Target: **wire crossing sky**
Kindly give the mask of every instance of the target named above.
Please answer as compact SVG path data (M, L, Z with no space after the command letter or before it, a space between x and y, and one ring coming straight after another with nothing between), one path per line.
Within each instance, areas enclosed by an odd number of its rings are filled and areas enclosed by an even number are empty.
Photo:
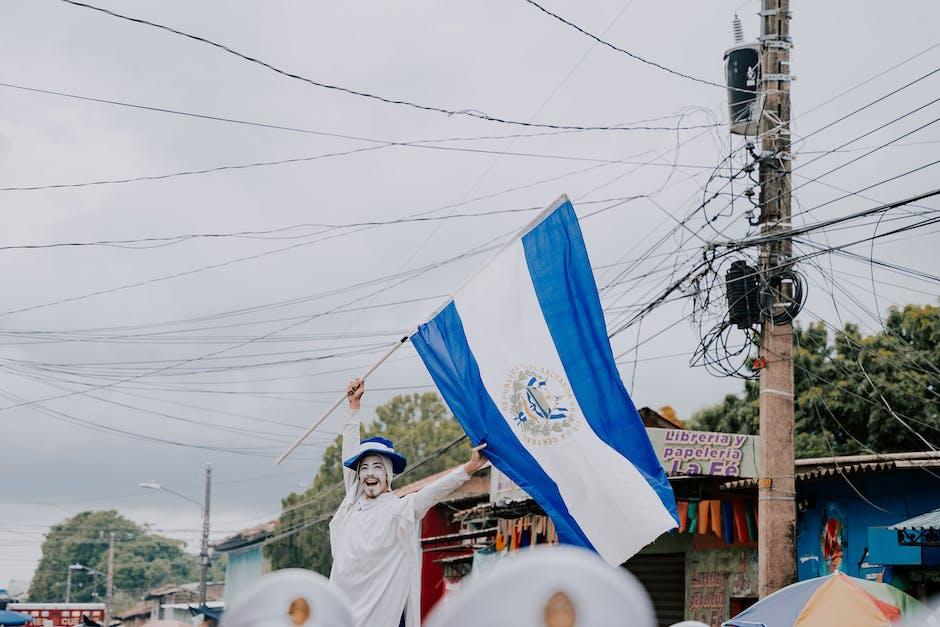
M5 460L19 477L2 499L0 585L30 576L47 528L82 509L112 508L191 543L199 536L198 519L137 483L152 480L188 494L198 494L204 462L214 467L213 533L216 538L274 518L286 493L305 490L344 416L339 412L278 470L272 461L375 356L426 316L536 212L564 192L572 198L584 232L622 377L638 406L672 405L682 419L740 389L740 382L693 366L703 334L724 313L722 275L731 260L754 260L757 149L728 134L723 55L732 42L731 16L740 13L747 41L758 36L757 3L518 2L307 4L277 0L260 5L211 1L142 3L12 0L0 25L0 50L6 62L0 80L0 181L4 302L0 307L0 419L11 446ZM800 323L823 321L832 332L848 321L873 334L890 305L936 303L940 204L935 194L940 46L933 31L940 8L925 2L904 12L871 1L849 14L829 2L793 6L793 120L794 254L806 279L807 302ZM435 389L408 345L370 379L365 412L399 394ZM903 422L933 444L940 436L912 416L897 416ZM743 335L728 333L712 346L730 352L742 346ZM910 367L940 383L940 369L913 361ZM880 46L841 46L842 31ZM873 389L865 401L882 406Z

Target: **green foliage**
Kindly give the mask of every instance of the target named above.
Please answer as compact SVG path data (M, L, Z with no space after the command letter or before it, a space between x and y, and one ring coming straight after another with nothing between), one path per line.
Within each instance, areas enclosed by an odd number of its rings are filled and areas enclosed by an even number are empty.
M823 323L814 323L806 328L794 327L794 375L796 391L795 423L797 457L809 457L874 452L918 451L928 448L924 441L901 424L892 411L932 443L940 439L940 307L908 305L901 309L890 309L882 331L865 337L856 325L847 324L830 339ZM758 426L758 387L756 382L747 381L743 396L729 395L720 403L703 409L693 415L690 427L709 430L756 434Z
M283 511L278 523L277 534L302 527L301 531L284 537L265 547L275 569L294 567L308 568L328 576L332 562L329 543L328 518L343 499L341 453L341 438L337 438L326 450L318 472L310 488L302 494L292 493L282 500ZM376 420L365 429L365 438L380 435L393 441L397 450L407 457L410 466L452 442L463 434L459 425L450 415L440 398L434 393L395 396L387 403L376 407ZM469 459L469 444L465 442L450 449L437 458L410 472L392 487L398 487L454 466ZM320 522L310 523L322 517Z
M118 606L122 605L121 600L130 601L138 599L146 590L163 585L196 581L199 577L199 559L184 551L182 541L162 537L120 515L116 510L82 512L52 527L42 545L42 556L31 583L29 597L32 602L56 602L65 600L68 565L78 563L102 573L106 572L109 536L112 531L115 535L114 586ZM73 571L71 602L96 602L105 597L105 577L81 571ZM210 576L221 577L221 564L215 564Z

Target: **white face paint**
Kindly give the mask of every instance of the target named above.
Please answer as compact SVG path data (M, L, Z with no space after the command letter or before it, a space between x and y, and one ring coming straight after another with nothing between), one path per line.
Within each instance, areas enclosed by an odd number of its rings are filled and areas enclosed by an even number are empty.
M389 485L389 481L384 460L380 455L367 455L360 460L358 471L358 479L364 495L370 499L376 498L387 490Z

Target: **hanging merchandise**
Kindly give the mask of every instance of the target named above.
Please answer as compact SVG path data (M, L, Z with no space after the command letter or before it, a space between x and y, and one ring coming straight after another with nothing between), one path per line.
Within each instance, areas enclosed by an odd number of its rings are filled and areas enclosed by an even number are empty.
M718 538L723 538L723 513L722 501L717 500L709 501L710 507L710 516L711 520L710 529Z
M743 501L739 499L735 499L732 503L733 512L734 532L735 538L737 542L746 542L750 541L746 517L746 508L747 504Z
M543 544L558 544L557 532L551 518L546 515L539 515L533 514L513 519L498 519L496 525L496 532L494 550L499 552L504 551L513 552L525 547Z
M699 507L699 519L697 533L700 534L706 534L709 530L709 524L711 513L711 503L714 501L706 500L701 500Z
M720 501L721 519L721 534L720 536L726 544L734 544L735 539L734 532L734 519L732 501Z
M757 540L757 528L755 510L756 506L756 502L749 501L746 506L745 511L748 534L750 540L755 541Z
M688 523L688 501L677 501L677 509L679 520L678 533L682 533L686 531Z
M699 501L690 501L688 504L688 529L689 533L697 533L698 527L698 519Z

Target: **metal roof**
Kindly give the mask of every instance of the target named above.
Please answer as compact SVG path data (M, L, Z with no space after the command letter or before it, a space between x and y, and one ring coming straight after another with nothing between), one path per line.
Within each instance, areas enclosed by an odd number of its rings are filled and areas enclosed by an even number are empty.
M896 453L799 459L795 460L795 479L800 482L824 479L849 474L889 472L922 468L929 472L931 468L940 468L940 452L933 451ZM757 483L755 479L745 479L725 483L720 489L725 490L737 490L755 488Z
M894 530L915 529L940 529L940 508L908 519L895 524L888 528Z
M274 535L276 527L277 520L273 520L257 526L243 530L236 534L228 537L212 545L213 549L218 552L223 553L252 546L261 542Z

